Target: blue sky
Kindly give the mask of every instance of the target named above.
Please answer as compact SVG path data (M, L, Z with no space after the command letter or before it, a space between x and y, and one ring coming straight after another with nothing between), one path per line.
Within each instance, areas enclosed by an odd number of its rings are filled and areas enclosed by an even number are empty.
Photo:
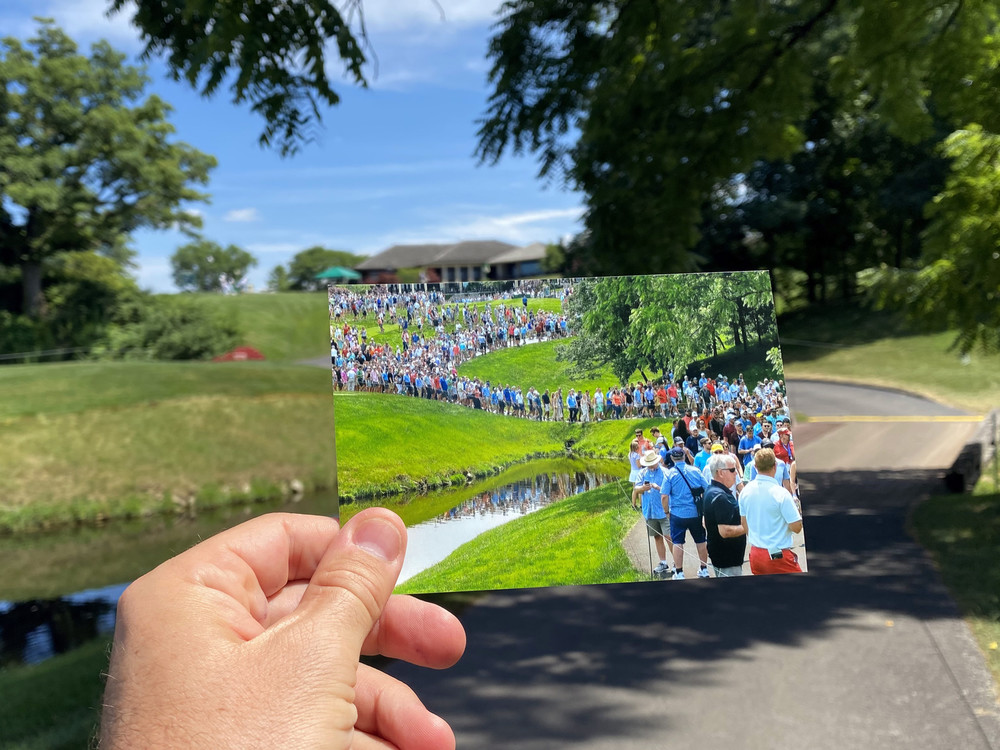
M340 83L341 105L325 111L319 139L286 160L256 144L263 123L246 108L232 105L225 90L209 101L168 78L159 60L149 62L150 90L172 105L176 137L219 159L208 187L212 203L191 206L202 214L204 237L224 245L234 243L252 252L260 261L249 277L254 286L262 289L272 268L308 246L319 245L370 255L397 243L494 239L519 244L556 241L581 229L582 196L538 181L533 160L506 156L496 167L478 166L474 156L476 121L484 111L487 96L485 52L500 0L439 0L441 11L432 0L365 0L366 22L378 62L378 74L367 91ZM122 51L136 56L142 47L126 13L106 19L107 0L5 0L0 6L0 34L28 38L36 27L32 16L50 16L85 49L95 40L105 38ZM136 276L142 286L158 291L174 291L168 258L187 238L174 231L137 232L133 244L138 253Z

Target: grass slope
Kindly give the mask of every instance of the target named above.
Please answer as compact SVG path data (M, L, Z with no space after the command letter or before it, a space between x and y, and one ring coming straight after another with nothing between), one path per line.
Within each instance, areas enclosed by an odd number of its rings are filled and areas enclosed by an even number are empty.
M494 384L500 383L517 385L524 389L533 386L541 392L547 389L553 391L562 386L565 395L570 387L592 392L599 386L606 390L618 383L609 366L583 377L572 376L570 363L557 359L557 352L568 344L567 340L556 340L541 343L509 348L476 358L463 364L459 369L460 375L488 380ZM635 378L641 377L636 373Z
M614 484L606 486L563 500L483 534L461 547L439 564L413 577L397 588L397 592L414 593L433 591L438 592L637 581L642 579L628 559L620 542L637 519L619 490Z
M249 294L228 296L216 294L196 294L189 297L217 314L233 319L244 333L245 339L240 343L259 349L268 360L291 361L330 355L327 291L308 293Z
M137 515L173 507L170 496L196 494L200 507L275 493L275 487L296 477L312 488L333 486L339 461L339 487L342 495L406 489L422 479L434 486L463 470L481 474L537 454L560 453L574 430L567 425L510 419L434 402L390 396L297 393L254 396L197 396L109 409L23 417L0 424L0 442L4 447L5 471L0 476L0 528L14 529ZM332 438L335 415L339 442L335 458Z
M330 375L322 369L264 362L212 363L204 362L70 362L62 363L0 366L0 422L22 416L67 414L97 409L115 409L196 396L254 397L267 394L288 393L330 394Z
M806 378L853 381L898 388L977 413L985 413L1000 403L1000 353L989 355L974 352L965 362L950 348L955 334L947 331L925 334L914 332L897 313L871 311L859 305L838 304L785 316L778 320L786 375L791 378Z
M96 735L104 683L102 675L108 664L108 640L100 639L37 665L21 666L0 670L0 739L5 750L74 750L91 746L90 739Z

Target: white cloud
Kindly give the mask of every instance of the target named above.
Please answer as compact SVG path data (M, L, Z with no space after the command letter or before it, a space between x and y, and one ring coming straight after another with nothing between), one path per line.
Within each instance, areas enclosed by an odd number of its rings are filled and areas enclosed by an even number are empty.
M495 19L495 15L501 4L500 0L365 0L363 5L365 22L370 33L392 29L416 30L420 28L450 26L454 25L461 26L490 23Z
M504 241L519 245L525 245L535 242L550 242L579 232L583 207L565 209L553 209L495 215L471 214L461 220L429 224L419 228L398 230L377 236L358 237L355 252L366 254L375 254L395 244L445 243L476 239L484 239Z
M236 223L244 223L255 222L259 220L259 216L256 208L245 208L232 210L226 213L222 221Z
M134 53L142 48L138 33L130 24L135 10L129 5L123 11L108 17L109 0L32 0L28 3L14 3L12 8L8 8L9 15L0 15L0 24L7 33L23 36L33 33L37 26L33 16L53 18L58 26L72 38L85 46L99 39L107 39L115 46Z
M561 235L566 232L567 226L578 224L584 209L577 207L566 209L553 209L523 212L493 216L472 216L441 227L440 233L450 239L494 239L516 243L527 243L546 240L552 235Z

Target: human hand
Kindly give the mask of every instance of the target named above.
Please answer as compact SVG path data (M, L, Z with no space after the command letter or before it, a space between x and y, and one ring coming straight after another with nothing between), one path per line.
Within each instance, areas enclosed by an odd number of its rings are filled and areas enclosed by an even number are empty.
M302 748L435 750L454 747L454 736L445 721L430 713L405 684L359 662L360 653L379 654L438 669L452 665L465 649L465 634L456 617L438 607L407 596L390 596L402 565L406 542L405 526L387 509L375 508L360 512L342 528L331 518L289 514L266 515L226 531L167 561L132 584L121 596L102 719L102 748Z

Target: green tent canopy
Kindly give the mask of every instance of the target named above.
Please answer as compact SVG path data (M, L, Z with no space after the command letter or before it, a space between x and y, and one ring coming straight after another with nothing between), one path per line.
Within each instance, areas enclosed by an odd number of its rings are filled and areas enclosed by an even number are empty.
M316 279L351 280L358 280L362 278L361 274L352 269L341 266L334 266L327 269L315 276Z

